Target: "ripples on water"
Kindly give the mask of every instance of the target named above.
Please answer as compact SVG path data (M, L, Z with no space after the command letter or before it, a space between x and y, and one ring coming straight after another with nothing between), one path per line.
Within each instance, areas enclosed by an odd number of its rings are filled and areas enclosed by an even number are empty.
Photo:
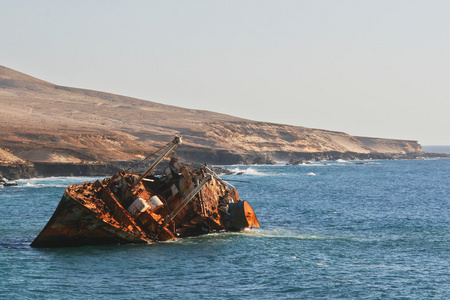
M450 299L449 271L450 267L450 203L450 159L417 161L378 161L359 164L344 161L296 166L230 166L235 172L244 172L239 176L223 176L229 179L249 181L253 183L233 182L242 198L248 200L256 212L262 228L236 233L213 234L171 242L156 243L147 245L128 245L51 249L33 249L28 246L51 216L67 184L89 180L94 178L53 178L21 180L18 187L0 189L0 275L0 299L41 298L63 299L110 298L177 298L181 299L214 298L234 299L238 298L265 299L277 297L297 299L302 298L429 298Z

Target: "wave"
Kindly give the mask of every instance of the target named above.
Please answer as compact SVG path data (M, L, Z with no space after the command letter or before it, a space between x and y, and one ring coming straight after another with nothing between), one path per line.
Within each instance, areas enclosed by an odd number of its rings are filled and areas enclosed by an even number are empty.
M337 159L336 162L343 163L348 163L348 161L343 159Z
M250 175L259 176L268 175L264 173L263 173L252 167L246 168L247 169L242 169L239 167L235 167L237 168L229 169L229 170L235 174L241 174Z
M17 187L22 188L33 188L60 187L66 187L71 184L95 180L99 178L93 177L43 177L45 178L40 178L20 179L15 182L19 183Z
M298 234L290 230L286 229L273 229L269 230L265 229L246 229L243 231L235 234L247 235L252 236L259 238L276 238L299 239L303 240L318 239L328 239L325 237L321 237L313 235L305 234Z
M282 166L289 165L289 161L275 161L277 167L278 166Z
M17 187L22 188L41 188L54 187L59 188L66 187L69 185L67 184L55 184L33 183L26 183L22 185L18 185Z

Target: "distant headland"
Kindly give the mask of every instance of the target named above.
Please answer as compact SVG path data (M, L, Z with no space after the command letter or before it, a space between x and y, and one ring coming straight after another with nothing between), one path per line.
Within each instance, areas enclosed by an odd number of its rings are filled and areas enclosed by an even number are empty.
M285 161L294 164L304 160L353 159L415 158L435 155L421 151L421 145L416 141L352 136L341 132L248 120L214 112L182 108L103 92L54 85L0 65L0 175L13 179L40 176L107 175L146 156L172 139L175 134L183 136L184 144L177 149L177 155L187 161L212 164L268 164L277 161Z

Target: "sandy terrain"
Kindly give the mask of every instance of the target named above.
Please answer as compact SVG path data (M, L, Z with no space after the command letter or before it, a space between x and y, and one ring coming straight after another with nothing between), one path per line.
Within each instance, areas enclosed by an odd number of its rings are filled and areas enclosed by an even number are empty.
M0 149L0 163L3 164L10 164L25 163L25 160L22 159L18 157L3 149Z
M243 155L256 152L271 155L276 152L322 152L329 151L367 153L399 153L420 152L420 146L417 142L353 137L345 133L278 124L251 121L213 112L187 109L132 98L94 91L58 86L0 66L0 148L10 149L10 152L0 151L0 159L12 161L19 159L43 162L86 162L120 160L128 160L140 157L156 149L172 139L175 134L182 134L184 141L184 147L196 148L203 152L209 149L223 150L232 153Z

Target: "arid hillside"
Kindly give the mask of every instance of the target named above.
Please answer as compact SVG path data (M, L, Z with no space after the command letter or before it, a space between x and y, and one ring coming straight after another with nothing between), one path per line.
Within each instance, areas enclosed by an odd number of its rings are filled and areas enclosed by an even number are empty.
M194 161L214 163L262 162L300 157L304 154L343 153L350 152L363 155L407 155L421 152L421 146L415 141L393 140L358 137L351 136L345 133L294 126L252 121L213 112L181 108L133 98L89 90L59 86L37 79L5 67L0 66L0 155L3 164L21 161L35 162L86 163L139 159L172 139L174 135L182 135L184 143L176 152L182 157Z

